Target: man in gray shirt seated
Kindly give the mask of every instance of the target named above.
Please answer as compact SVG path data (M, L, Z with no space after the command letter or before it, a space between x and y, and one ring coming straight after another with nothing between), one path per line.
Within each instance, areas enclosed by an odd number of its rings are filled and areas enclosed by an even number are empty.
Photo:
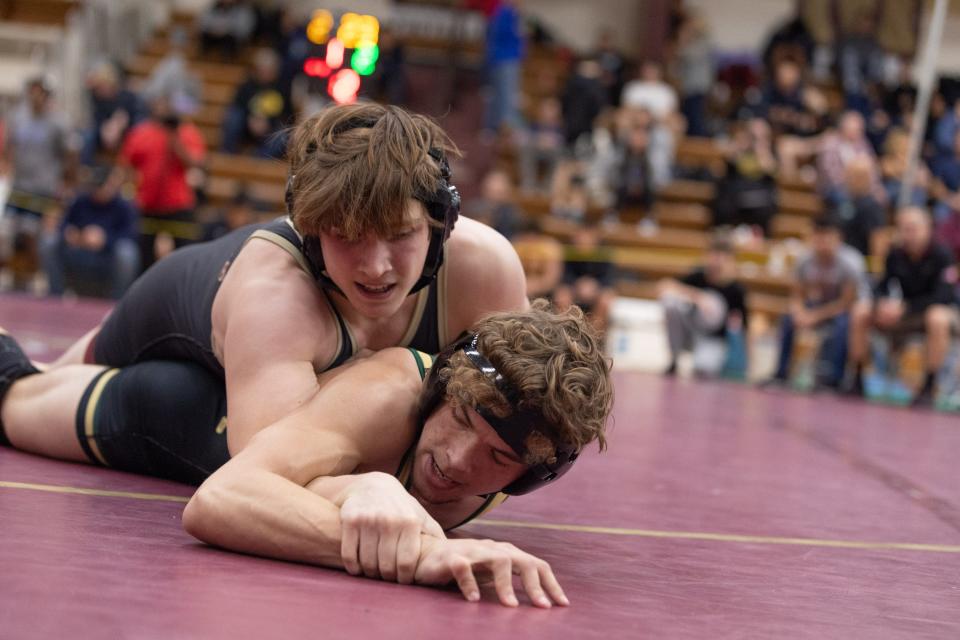
M785 382L789 377L796 331L816 330L824 337L818 357L818 383L835 388L842 379L845 368L850 309L856 300L860 275L850 260L844 258L841 254L843 239L839 221L828 216L816 219L811 243L811 251L798 263L788 314L784 316L781 328L781 341L779 361L774 382Z

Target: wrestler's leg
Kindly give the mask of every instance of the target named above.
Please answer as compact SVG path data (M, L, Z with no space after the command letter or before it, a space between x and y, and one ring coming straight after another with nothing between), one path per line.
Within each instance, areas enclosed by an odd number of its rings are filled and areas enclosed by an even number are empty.
M105 367L94 365L70 365L43 373L22 378L12 385L0 404L0 421L11 444L17 449L49 457L75 461L89 462L78 441L75 427L77 408L84 393L92 381Z
M31 363L15 339L0 328L0 444L11 444L18 448L48 456L82 461L83 455L74 433L76 409L87 386L102 368L94 366L76 365L41 374Z

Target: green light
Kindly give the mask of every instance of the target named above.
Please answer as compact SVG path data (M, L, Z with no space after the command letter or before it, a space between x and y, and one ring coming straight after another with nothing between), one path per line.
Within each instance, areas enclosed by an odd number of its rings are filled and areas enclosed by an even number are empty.
M360 76L370 76L374 71L379 55L379 47L376 45L368 45L355 49L351 57L351 66Z

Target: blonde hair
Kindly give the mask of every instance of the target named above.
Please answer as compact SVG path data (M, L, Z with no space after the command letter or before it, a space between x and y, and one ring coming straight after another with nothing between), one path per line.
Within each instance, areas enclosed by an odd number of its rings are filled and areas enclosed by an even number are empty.
M533 432L527 440L528 465L552 457L554 443L581 449L597 439L601 451L606 448L605 430L613 399L613 388L610 379L610 362L603 354L600 336L576 306L563 313L556 312L546 300L538 299L528 311L494 314L480 321L472 328L479 336L479 350L506 379L518 395L517 409L539 412L546 420L545 433ZM502 418L515 410L489 378L472 365L463 352L456 352L440 375L445 382L447 399L455 405L482 406Z
M295 226L301 233L312 235L334 228L351 239L371 232L387 238L409 224L407 212L410 199L422 198L436 191L441 177L439 164L428 154L433 148L448 156L460 154L457 148L438 124L424 116L410 113L400 107L365 103L329 107L301 123L293 131L287 153L292 178L290 214Z

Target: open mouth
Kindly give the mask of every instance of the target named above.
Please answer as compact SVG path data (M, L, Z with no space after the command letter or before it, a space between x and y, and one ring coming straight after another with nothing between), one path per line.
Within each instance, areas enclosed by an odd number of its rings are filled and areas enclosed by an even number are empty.
M439 466L431 454L429 461L432 483L439 488L446 489L451 489L459 485L460 483L446 475Z
M386 297L390 295L397 284L393 283L380 285L371 285L355 282L356 286L360 292L369 297Z

